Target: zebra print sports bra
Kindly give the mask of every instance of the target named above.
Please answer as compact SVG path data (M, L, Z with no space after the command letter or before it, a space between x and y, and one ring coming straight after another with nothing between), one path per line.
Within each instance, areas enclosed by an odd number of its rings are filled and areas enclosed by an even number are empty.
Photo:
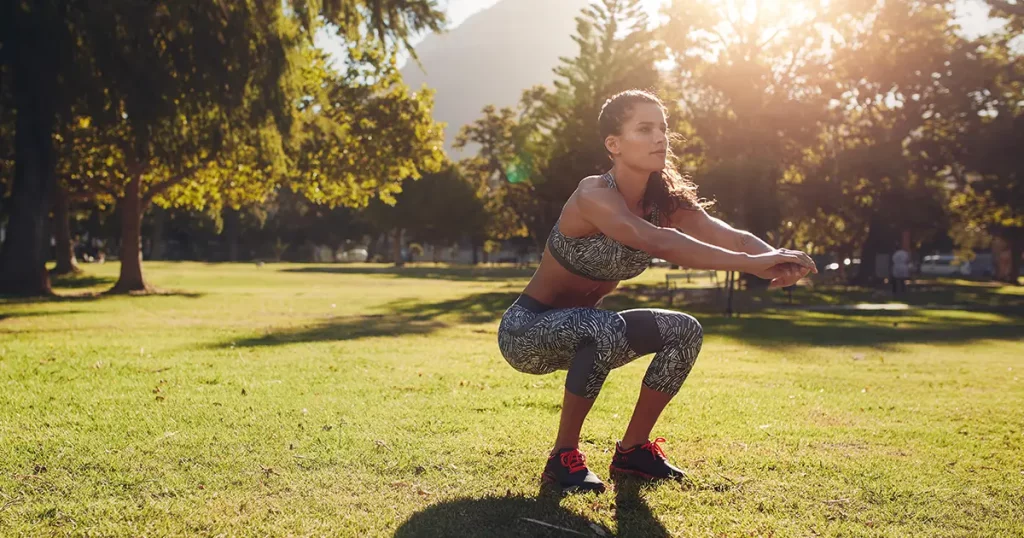
M590 279L600 281L614 281L625 280L638 276L648 267L651 257L648 253L625 245L601 233L582 237L566 237L559 229L560 218L555 224L549 236L547 244L550 252L558 263L572 273ZM656 208L648 215L647 220L655 225L659 225L659 216ZM615 180L609 172L601 176L612 189L617 188Z

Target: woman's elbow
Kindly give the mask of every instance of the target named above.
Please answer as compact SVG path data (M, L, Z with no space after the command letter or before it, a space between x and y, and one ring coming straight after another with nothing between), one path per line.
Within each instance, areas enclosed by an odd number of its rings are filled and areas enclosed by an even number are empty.
M639 239L640 246L637 247L643 251L656 258L666 259L671 251L670 242L666 236L667 230L660 229L653 232L641 235Z

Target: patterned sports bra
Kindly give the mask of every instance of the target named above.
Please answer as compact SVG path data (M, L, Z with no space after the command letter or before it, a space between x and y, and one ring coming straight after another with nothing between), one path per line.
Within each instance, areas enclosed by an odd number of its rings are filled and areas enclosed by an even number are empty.
M566 237L559 229L560 218L555 224L549 236L547 244L552 255L559 264L574 274L597 281L614 281L625 280L638 276L648 267L651 257L648 253L625 245L601 233L582 237ZM647 220L655 225L659 225L659 216L656 208L648 215ZM615 180L609 172L601 176L612 189L617 188Z

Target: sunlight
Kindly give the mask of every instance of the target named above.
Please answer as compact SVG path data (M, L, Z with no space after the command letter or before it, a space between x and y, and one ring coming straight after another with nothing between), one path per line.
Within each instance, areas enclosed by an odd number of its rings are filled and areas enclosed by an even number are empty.
M720 0L709 3L716 5L730 20L743 21L749 23L754 22L759 10L762 14L762 20L785 20L787 26L805 21L813 16L815 12L799 1L775 0ZM660 12L663 7L671 4L673 0L643 0L644 7L652 17L660 18Z

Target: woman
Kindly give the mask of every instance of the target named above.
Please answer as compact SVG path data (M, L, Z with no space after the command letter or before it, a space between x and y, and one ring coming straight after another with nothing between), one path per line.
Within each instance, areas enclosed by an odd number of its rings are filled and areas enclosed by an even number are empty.
M615 312L596 308L602 298L615 289L619 281L640 275L654 256L689 268L746 272L770 280L772 287L789 286L816 268L810 258L800 251L776 250L748 232L739 231L708 215L696 195L696 187L667 163L670 156L665 111L659 99L650 93L633 90L618 94L606 102L599 117L600 133L613 165L606 175L584 178L565 205L549 237L539 268L518 299L504 314L498 332L498 345L505 359L518 371L539 375L567 369L563 406L557 437L541 478L567 491L605 491L604 483L587 468L585 456L578 449L581 426L610 371L646 354L655 354L644 378L636 408L621 441L617 442L609 473L634 475L657 480L681 480L685 473L668 462L660 444L664 439L650 440L651 431L663 409L680 388L691 369L702 346L702 326L690 315L665 310L643 309Z

